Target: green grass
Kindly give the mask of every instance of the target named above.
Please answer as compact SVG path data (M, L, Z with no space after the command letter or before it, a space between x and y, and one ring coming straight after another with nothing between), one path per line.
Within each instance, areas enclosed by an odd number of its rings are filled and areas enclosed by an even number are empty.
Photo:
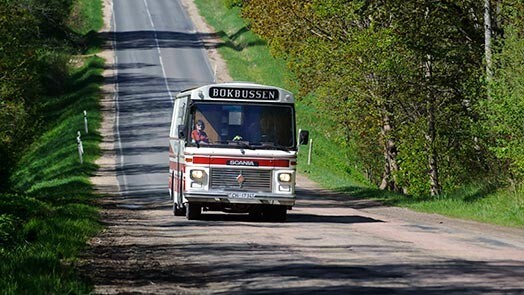
M91 292L91 286L78 277L71 264L80 250L84 247L87 239L97 233L101 227L98 222L98 214L94 202L95 197L88 179L96 169L94 161L100 154L99 144L101 136L95 131L101 122L98 106L100 80L92 77L100 77L103 66L103 60L96 57L90 57L82 68L74 71L71 76L71 91L63 96L52 98L43 106L42 111L48 115L43 118L48 128L28 149L11 178L16 194L0 195L0 288L5 294L72 293L83 294ZM87 110L89 115L89 134L82 136L85 151L84 164L80 164L75 139L77 130L83 130L83 110ZM57 110L56 105L60 105L59 111L52 112L47 110ZM91 79L90 83L84 83L84 79ZM75 75L80 72L86 72L82 75Z
M102 138L97 132L101 119L99 109L100 87L103 80L101 74L104 68L104 61L97 56L82 57L81 67L71 69L67 79L65 93L58 97L44 97L38 111L42 116L41 129L18 163L10 179L13 193L0 194L0 294L89 294L92 290L92 285L84 280L74 269L77 254L85 247L87 239L101 230L97 208L94 204L96 198L88 178L97 170L94 161L100 154L99 144ZM98 29L101 25L100 1L78 0L76 8L84 15L99 15L79 24L84 28L72 28L78 32L87 32ZM79 161L76 138L78 129L81 133L85 152L83 165ZM84 133L84 110L88 112L89 134Z
M80 51L84 54L94 54L100 51L104 41L97 32L102 28L104 23L102 11L103 7L102 0L73 0L74 4L69 16L68 27L77 35L75 39L80 46Z
M64 293L68 290L86 290L84 293L90 290L90 286L75 278L74 270L68 265L74 261L74 256L85 244L86 237L92 235L100 228L96 221L98 214L94 207L79 203L60 206L51 206L44 201L39 204L44 208L33 208L33 214L27 221L20 225L18 236L23 239L23 243L1 247L0 252L2 258L0 286L1 290L12 290L16 293ZM17 203L21 203L26 197L18 195L12 197ZM52 281L47 280L50 276L54 277Z
M221 38L224 41L218 45L218 49L221 54L227 61L228 68L231 75L235 80L242 81L250 81L260 83L264 83L289 88L289 83L292 78L285 66L282 60L273 58L267 49L265 42L247 28L247 24L243 19L238 17L239 9L238 7L228 10L224 9L226 0L214 1L205 1L197 0L196 2L202 14L214 28L218 28L217 33Z
M103 25L102 5L102 1L76 0L74 5L69 18L69 27L78 34L85 35L92 31L98 31Z
M413 209L421 212L436 213L458 218L467 219L499 225L524 228L524 191L517 191L503 190L492 192L482 192L480 186L466 187L450 194L445 195L429 200L423 200L415 201L405 198L397 200L396 203Z
M357 172L339 145L329 139L328 126L333 123L318 112L310 102L314 97L308 97L299 97L296 105L298 128L309 130L313 143L311 165L307 165L307 147L302 147L299 156L298 170L323 186L338 191L345 192L356 198L377 199L389 205L405 207L424 212L441 214L454 217L507 226L520 227L524 228L524 189L515 191L505 190L493 192L482 190L483 185L465 187L453 193L433 199L421 199L379 190L367 183L361 173ZM296 92L292 74L288 72L283 60L272 57L264 41L247 29L247 22L240 17L239 7L226 8L230 0L221 0L215 1L195 0L200 13L218 33L223 41L218 50L226 61L230 73L234 80L255 82L279 86Z

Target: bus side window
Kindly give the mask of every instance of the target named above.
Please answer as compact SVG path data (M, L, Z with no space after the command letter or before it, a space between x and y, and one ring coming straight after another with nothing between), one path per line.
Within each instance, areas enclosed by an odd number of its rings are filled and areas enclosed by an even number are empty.
M170 137L177 137L177 133L178 119L177 121L178 115L178 109L179 99L175 99L174 103L172 116L171 120L170 133Z
M185 128L186 124L185 119L187 116L187 106L188 96L176 98L173 109L174 111L172 119L172 123L170 132L170 136L176 138L183 139L188 136Z

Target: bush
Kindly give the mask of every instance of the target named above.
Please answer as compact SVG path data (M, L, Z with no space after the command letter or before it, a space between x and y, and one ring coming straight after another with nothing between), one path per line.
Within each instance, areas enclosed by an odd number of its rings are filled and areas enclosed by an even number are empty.
M2 248L13 244L16 239L16 233L19 226L19 222L16 217L10 214L0 214L0 248Z
M243 1L245 0L225 0L226 6L229 8L238 7L242 7L243 5Z

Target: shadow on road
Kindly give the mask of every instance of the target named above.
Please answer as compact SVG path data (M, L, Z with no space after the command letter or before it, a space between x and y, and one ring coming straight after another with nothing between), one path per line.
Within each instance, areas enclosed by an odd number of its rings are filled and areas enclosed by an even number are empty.
M301 208L348 208L361 209L386 206L382 202L362 197L355 196L351 194L319 188L305 188L298 186L296 190L297 196L296 207Z
M501 261L495 262L471 261L451 259L438 261L426 261L376 264L364 263L356 263L342 259L329 263L301 257L293 259L291 254L298 250L310 253L324 252L341 253L345 251L359 251L365 253L372 251L384 251L383 255L392 255L401 250L390 247L378 249L376 245L363 245L350 247L333 245L324 246L319 244L307 245L298 244L289 246L272 244L270 240L265 244L245 243L191 243L187 242L176 244L143 244L99 246L91 250L99 259L83 268L83 273L97 273L96 277L91 277L97 285L113 286L117 288L130 288L138 291L142 287L156 290L159 294L170 294L169 290L175 286L184 288L187 294L389 294L521 294L524 290L516 281L505 283L505 277L524 277L524 267L514 262ZM197 261L189 264L179 260L185 257L201 257ZM225 282L229 283L225 289L215 289L211 286L220 286ZM498 281L499 285L490 285L488 281Z
M246 214L222 214L213 212L213 213L203 213L200 220L205 221L222 221L245 222L260 222L280 224L297 223L335 223L346 224L378 222L383 222L383 221L367 217L354 215L354 216L323 215L321 215L298 213L288 213L288 217L286 222L274 222L265 220L261 218L253 217Z
M245 47L260 46L266 45L263 41L258 41L243 43L236 42L239 36L250 31L246 28L230 36L223 32L213 33L191 33L172 31L159 31L143 30L119 32L108 32L99 34L101 39L108 40L116 40L119 50L132 49L151 49L159 47L162 48L212 48L229 47L237 51L242 51ZM220 41L218 37L227 40L226 42Z

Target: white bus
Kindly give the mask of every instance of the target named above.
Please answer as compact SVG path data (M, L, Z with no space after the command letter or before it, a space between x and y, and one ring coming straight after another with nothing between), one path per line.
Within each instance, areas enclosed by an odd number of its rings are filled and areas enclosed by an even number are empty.
M170 133L169 164L169 191L173 204L174 216L186 215L187 219L199 219L203 211L221 211L233 213L244 213L274 221L285 221L287 212L295 203L295 186L297 158L297 145L307 143L309 134L306 130L296 134L294 99L292 92L276 87L249 83L234 82L208 85L184 91L177 95L174 104Z

